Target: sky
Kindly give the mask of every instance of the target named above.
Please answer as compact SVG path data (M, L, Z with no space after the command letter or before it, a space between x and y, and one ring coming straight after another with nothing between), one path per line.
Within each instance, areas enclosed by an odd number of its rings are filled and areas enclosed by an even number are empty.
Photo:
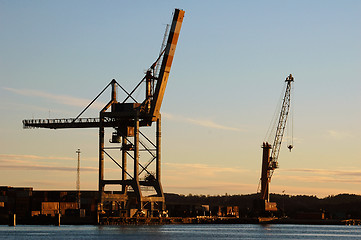
M284 79L291 73L295 79L291 100L292 113L288 121L293 123L293 149L290 153L286 147L292 134L285 135L278 161L280 168L275 171L270 188L270 192L294 195L314 195L321 197L343 193L361 194L361 150L359 146L361 111L361 2L357 0L253 1L190 1L145 1L92 1L0 0L0 139L0 186L32 187L36 190L72 190L76 188L77 148L81 149L81 190L98 190L98 129L22 129L22 120L36 118L74 118L113 78L130 92L143 77L145 72L158 56L166 26L171 20L174 8L184 9L185 15L162 107L162 182L164 191L170 193L215 195L256 193L260 178L262 142L268 140L266 134L285 88ZM82 117L98 117L99 110L109 101L110 93L106 92ZM112 176L118 176L119 168L106 162L106 171ZM145 95L142 88L136 97L141 98ZM111 130L108 130L106 138L110 138Z

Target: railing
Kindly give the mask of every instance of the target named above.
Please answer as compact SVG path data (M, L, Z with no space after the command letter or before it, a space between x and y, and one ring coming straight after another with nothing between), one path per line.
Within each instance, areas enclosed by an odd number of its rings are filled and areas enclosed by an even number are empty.
M63 118L59 119L31 119L23 120L23 128L57 128L88 127L95 127L99 126L99 122L100 122L99 118L77 118L79 119L71 118ZM107 121L106 118L105 121Z

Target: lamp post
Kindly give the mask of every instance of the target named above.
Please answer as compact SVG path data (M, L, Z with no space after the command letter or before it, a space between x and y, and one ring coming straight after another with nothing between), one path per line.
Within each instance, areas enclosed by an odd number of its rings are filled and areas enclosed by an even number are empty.
M80 153L81 153L79 148L76 152L78 156L77 167L77 178L76 183L77 199L78 209L82 208L81 207L80 198Z

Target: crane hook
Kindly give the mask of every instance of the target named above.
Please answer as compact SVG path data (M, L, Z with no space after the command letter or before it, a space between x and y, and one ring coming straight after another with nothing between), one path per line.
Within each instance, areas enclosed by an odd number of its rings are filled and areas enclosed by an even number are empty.
M291 152L291 151L293 147L293 145L288 145L288 148L290 152Z

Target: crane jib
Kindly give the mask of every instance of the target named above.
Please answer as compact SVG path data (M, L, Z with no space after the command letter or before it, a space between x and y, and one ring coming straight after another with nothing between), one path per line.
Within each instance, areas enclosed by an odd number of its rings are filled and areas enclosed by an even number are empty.
M150 113L153 115L154 121L159 114L160 109L168 79L169 74L173 60L174 55L179 36L183 20L184 15L184 11L179 9L175 9L171 27L166 46L157 83L154 95L154 99L153 99Z
M275 137L272 147L271 154L271 159L273 162L277 162L284 132L286 126L288 114L289 113L290 105L291 82L293 82L293 78L291 74L286 80L287 84L282 106L280 114Z

